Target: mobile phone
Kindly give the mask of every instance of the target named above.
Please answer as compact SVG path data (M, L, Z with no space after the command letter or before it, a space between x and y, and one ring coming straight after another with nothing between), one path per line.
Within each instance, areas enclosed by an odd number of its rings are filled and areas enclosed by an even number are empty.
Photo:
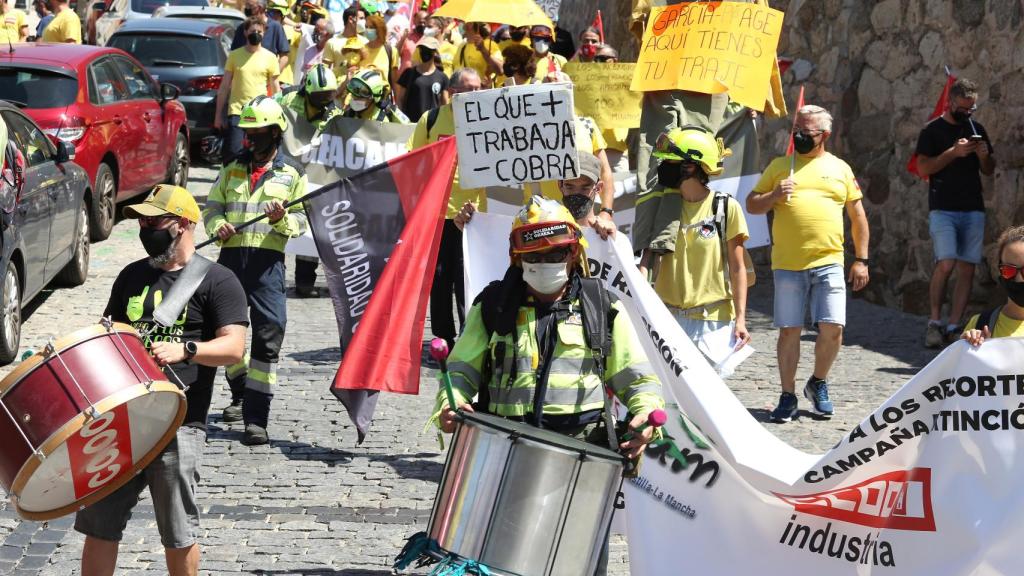
M981 141L985 138L982 135L978 134L973 134L969 136L969 140L972 141Z

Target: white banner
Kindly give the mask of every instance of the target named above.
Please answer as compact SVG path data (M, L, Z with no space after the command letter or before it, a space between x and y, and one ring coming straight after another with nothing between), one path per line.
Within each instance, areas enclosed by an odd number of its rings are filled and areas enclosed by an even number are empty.
M626 516L632 574L650 576L687 574L844 575L1016 575L1022 555L1018 544L1024 536L1024 491L1018 489L1024 470L1021 436L1024 425L1024 339L996 339L975 350L963 342L952 345L823 455L804 453L781 441L756 421L704 360L633 265L631 247L621 234L614 243L602 241L589 233L591 267L621 299L662 384L670 415L665 438L648 448L639 477L627 483ZM483 268L507 267L507 246L467 249L467 264L477 276ZM499 221L475 218L467 230L466 243L477 243L484 229L498 230ZM497 232L490 233L485 244L499 244ZM847 392L838 386L833 395Z
M576 146L573 95L572 85L550 83L518 86L456 94L452 102L459 163L460 185L464 188L480 188L490 186L506 186L517 183L577 178L578 172L578 154Z
M550 18L554 21L558 21L562 0L537 0L537 4L542 8L549 18Z

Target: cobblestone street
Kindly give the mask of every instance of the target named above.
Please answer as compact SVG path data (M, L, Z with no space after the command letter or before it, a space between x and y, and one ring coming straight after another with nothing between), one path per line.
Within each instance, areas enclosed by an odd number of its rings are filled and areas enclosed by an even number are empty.
M340 359L334 315L329 298L297 299L289 292L289 322L281 356L278 391L271 412L270 445L252 448L241 445L241 424L221 423L220 411L229 401L224 378L218 376L200 482L200 501L203 507L202 570L204 574L289 574L365 576L391 574L390 562L409 536L425 527L445 458L432 431L423 431L436 387L436 371L424 367L420 396L382 395L368 440L356 447L356 434L342 407L327 389ZM922 347L924 319L854 300L850 300L846 340L831 377L837 417L819 422L807 415L788 425L765 424L771 431L803 451L822 452L900 386L934 355ZM96 322L104 308L112 281L124 265L143 256L134 221L119 222L110 239L92 246L89 281L79 288L46 290L26 311L22 340L23 350ZM77 575L83 537L71 529L73 515L46 523L21 521L5 502L0 511L0 574ZM741 367L729 383L757 420L765 422L779 395L775 355L775 333L771 326L770 273L759 270L759 283L753 290L748 324L757 353ZM125 534L119 559L119 574L164 574L164 557L147 492ZM193 166L190 189L202 202L216 172ZM627 545L617 538L612 547L611 574L629 574ZM804 336L798 384L810 375L814 344L812 332ZM14 365L0 370L4 376Z

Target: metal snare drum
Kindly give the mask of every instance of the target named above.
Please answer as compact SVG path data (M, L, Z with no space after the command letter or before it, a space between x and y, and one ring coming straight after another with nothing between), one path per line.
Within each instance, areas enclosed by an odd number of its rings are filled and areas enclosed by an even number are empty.
M623 463L621 455L606 449L546 430L488 415L467 413L454 436L429 523L428 535L446 551L480 562L499 574L522 576L577 576L593 574L608 531L615 497L621 482Z

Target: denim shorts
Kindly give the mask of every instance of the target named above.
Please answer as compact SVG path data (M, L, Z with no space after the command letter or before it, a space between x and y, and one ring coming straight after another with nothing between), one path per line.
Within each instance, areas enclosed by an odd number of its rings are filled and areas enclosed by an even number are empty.
M976 264L980 263L982 258L985 223L985 213L981 211L964 212L932 210L929 214L929 229L933 244L936 261L949 260L956 260Z
M803 326L809 298L812 322L845 325L846 299L846 290L843 265L831 264L800 271L774 270L774 327L779 328Z
M186 548L196 543L199 537L200 510L196 498L201 453L206 439L206 431L190 426L183 426L178 429L176 436L157 458L126 484L105 498L76 513L75 530L88 536L108 541L120 542L125 528L144 488L149 487L162 544L166 548Z

